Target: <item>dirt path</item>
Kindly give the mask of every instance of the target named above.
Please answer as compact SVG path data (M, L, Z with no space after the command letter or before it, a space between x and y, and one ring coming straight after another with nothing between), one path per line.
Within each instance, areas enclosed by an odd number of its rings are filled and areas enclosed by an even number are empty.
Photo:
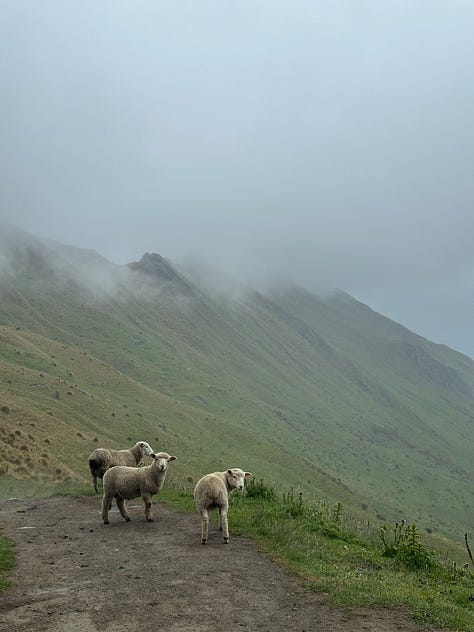
M13 631L138 631L157 630L195 632L231 632L245 629L251 632L360 632L418 632L429 629L417 626L397 611L381 609L351 611L331 608L323 595L313 595L303 583L289 576L275 563L261 553L255 543L245 538L232 536L229 545L222 544L219 532L211 528L208 546L200 545L200 523L197 515L179 513L159 503L154 506L155 522L147 523L143 516L143 506L130 501L132 521L126 524L114 508L110 516L111 525L103 526L100 516L100 499L87 497L70 498L56 497L47 499L0 500L0 528L17 543L18 563L12 575L13 587L0 595L0 630Z

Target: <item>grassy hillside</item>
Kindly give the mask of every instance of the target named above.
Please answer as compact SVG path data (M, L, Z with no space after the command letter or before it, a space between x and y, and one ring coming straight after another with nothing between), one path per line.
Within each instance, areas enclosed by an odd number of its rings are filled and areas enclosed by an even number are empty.
M326 496L366 515L369 520L406 518L458 541L473 523L474 364L468 357L427 341L340 292L324 299L299 288L286 288L264 294L247 290L231 298L215 294L185 278L158 255L149 255L130 267L113 266L94 253L42 242L16 233L3 243L0 273L0 408L0 455L4 486L17 479L86 481L88 454L96 445L128 446L140 439L179 455L174 477L188 487L203 472L236 464L285 489L293 485L310 497Z

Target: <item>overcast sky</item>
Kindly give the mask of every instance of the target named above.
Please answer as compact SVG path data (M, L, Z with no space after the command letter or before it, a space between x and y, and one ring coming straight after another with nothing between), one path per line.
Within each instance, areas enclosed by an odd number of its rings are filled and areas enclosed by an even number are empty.
M118 264L136 260L146 251L158 252L176 263L199 259L246 280L278 277L296 280L312 289L333 286L344 289L372 307L437 342L445 343L474 357L474 2L470 0L108 0L0 0L0 217L39 236L94 249Z

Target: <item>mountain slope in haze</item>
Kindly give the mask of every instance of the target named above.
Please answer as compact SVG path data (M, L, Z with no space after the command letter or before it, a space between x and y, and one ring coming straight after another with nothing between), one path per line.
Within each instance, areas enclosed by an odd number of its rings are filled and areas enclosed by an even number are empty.
M197 284L157 254L149 254L130 266L114 266L94 253L13 235L2 246L0 286L1 369L0 402L11 409L0 421L33 417L37 433L43 426L63 450L55 457L50 448L42 473L51 472L48 458L65 475L75 478L87 477L84 464L95 440L121 446L142 438L181 455L176 475L189 484L208 469L239 465L284 488L295 485L311 496L322 495L391 520L403 517L455 538L473 524L474 363L462 354L432 343L375 312L342 292L323 298L295 286L264 293L248 290L226 297ZM23 476L20 442L9 434L1 454L13 476ZM41 452L24 441L34 472L40 471ZM36 447L48 438L30 433Z

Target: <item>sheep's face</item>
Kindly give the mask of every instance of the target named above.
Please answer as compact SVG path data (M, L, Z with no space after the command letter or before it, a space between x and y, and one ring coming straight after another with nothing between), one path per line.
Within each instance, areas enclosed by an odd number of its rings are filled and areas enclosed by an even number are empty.
M138 442L139 447L142 449L144 454L150 456L155 453L154 452L151 447L148 443L144 441L139 441L141 442Z
M159 471L166 471L169 462L176 460L177 456L171 456L166 453L162 452L156 454L152 453L151 456L154 462L155 467L157 467Z
M237 467L232 469L228 469L226 473L228 483L230 488L233 489L240 490L244 489L244 483L245 479L253 475L249 472L245 472Z

